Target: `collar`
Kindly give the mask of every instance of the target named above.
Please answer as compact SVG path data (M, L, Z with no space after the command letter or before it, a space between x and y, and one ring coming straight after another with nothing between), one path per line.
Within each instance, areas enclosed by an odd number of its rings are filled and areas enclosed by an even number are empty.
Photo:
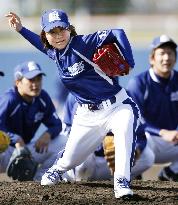
M151 77L154 82L160 83L160 81L154 72L152 68L150 68L149 71L149 73ZM173 78L174 74L174 70L172 70L171 73L170 80Z
M20 94L18 91L17 87L15 85L14 90L15 88L15 92L19 99L21 99L22 103L25 105L30 105L34 103L36 99L36 97L33 97L32 101L31 102L27 102Z
M71 39L70 39L68 44L67 45L65 49L63 49L63 53L62 51L61 53L59 49L55 49L56 54L58 51L59 55L59 60L63 57L69 48L69 46L73 38L72 36Z

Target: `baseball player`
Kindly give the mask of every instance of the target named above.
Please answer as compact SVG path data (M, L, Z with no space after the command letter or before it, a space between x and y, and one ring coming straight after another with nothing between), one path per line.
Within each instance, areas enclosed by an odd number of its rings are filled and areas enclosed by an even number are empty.
M131 95L135 101L138 105L145 122L145 131L148 137L148 143L152 151L155 163L169 163L169 165L164 167L161 171L159 175L159 180L165 180L178 181L178 145L178 140L178 72L174 68L176 61L177 57L177 53L176 51L177 45L169 36L165 35L160 36L155 38L151 45L151 52L149 60L150 62L150 69L144 72L130 80L128 86L128 90Z
M42 77L45 75L40 66L36 63L32 61L28 61L20 64L14 69L15 86L3 93L0 97L0 130L1 130L8 134L11 140L10 146L0 155L0 173L5 172L10 161L12 154L15 149L19 149L23 147L28 147L35 161L40 165L35 174L34 179L36 181L40 181L42 176L47 168L51 167L55 160L60 148L64 146L63 141L63 136L59 136L59 134L62 129L62 124L56 113L54 106L50 97L46 91L42 89ZM43 123L46 127L46 131L39 136L35 136L38 129Z
M62 156L58 157L55 164L44 174L41 181L41 185L53 185L62 180L65 172L81 164L90 154L94 152L98 145L100 145L105 135L110 131L114 134L116 162L114 177L114 190L116 198L133 196L133 192L130 188L130 171L133 163L136 138L136 131L139 121L139 111L137 106L127 94L124 88L119 85L117 77L108 76L93 63L93 57L97 49L105 44L116 43L131 68L134 68L134 61L130 44L123 29L110 29L96 32L92 34L84 35L77 35L75 29L70 23L67 15L63 10L57 9L46 10L42 15L41 20L42 31L41 37L22 26L20 18L15 14L11 12L5 16L8 17L10 26L14 29L38 49L55 61L58 69L60 78L64 84L75 97L79 104L72 126L68 140L66 144L65 151Z
M0 129L0 153L4 152L8 147L10 142L10 139L8 135L2 131ZM4 76L4 74L1 70L0 72L0 76Z

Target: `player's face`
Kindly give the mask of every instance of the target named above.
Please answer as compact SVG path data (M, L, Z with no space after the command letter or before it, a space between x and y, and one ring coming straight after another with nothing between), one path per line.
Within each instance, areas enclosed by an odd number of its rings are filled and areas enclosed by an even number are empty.
M39 75L31 79L29 79L25 78L25 77L20 80L16 81L16 84L18 91L22 97L23 98L28 102L31 102L32 101L34 97L39 96L40 92L41 92L42 84L42 75Z
M46 32L46 39L47 39L49 44L55 48L60 49L58 50L63 49L67 46L67 45L70 39L70 30L58 27L53 29L48 32Z
M175 52L172 48L168 46L164 46L156 49L154 54L150 60L150 62L152 65L153 69L157 75L161 76L159 77L167 78L169 77L174 66L176 62L176 57Z

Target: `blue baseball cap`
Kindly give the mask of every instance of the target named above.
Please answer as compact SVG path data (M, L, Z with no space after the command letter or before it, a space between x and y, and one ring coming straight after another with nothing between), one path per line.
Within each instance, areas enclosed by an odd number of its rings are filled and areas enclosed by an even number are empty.
M41 74L42 75L46 75L41 69L41 68L38 64L33 61L27 61L29 62L25 62L20 64L15 67L14 72L14 76L15 80L20 80L24 77L28 79L31 79Z
M41 25L42 29L46 32L48 32L52 29L56 27L68 28L70 25L67 14L62 10L56 9L50 9L52 10L48 10L43 13L41 19Z
M0 71L0 76L4 76L4 72Z
M177 46L177 45L169 36L165 35L161 35L161 36L154 38L152 44L150 45L151 49L155 49L163 45L164 44L168 44L172 45L176 50Z

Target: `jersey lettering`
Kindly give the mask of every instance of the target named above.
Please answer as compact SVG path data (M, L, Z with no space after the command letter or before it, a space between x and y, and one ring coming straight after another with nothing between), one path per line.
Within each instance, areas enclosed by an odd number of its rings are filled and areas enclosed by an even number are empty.
M42 120L44 116L44 113L40 112L39 112L35 114L34 118L34 122L37 122Z
M78 62L80 63L75 63L75 64L69 67L68 66L68 70L71 76L74 76L82 72L83 70L84 72L84 62L82 61Z
M99 31L97 32L100 39L102 39L106 37L107 35L107 31L105 30L101 31Z
M172 92L171 95L171 101L178 101L178 91L174 92Z

